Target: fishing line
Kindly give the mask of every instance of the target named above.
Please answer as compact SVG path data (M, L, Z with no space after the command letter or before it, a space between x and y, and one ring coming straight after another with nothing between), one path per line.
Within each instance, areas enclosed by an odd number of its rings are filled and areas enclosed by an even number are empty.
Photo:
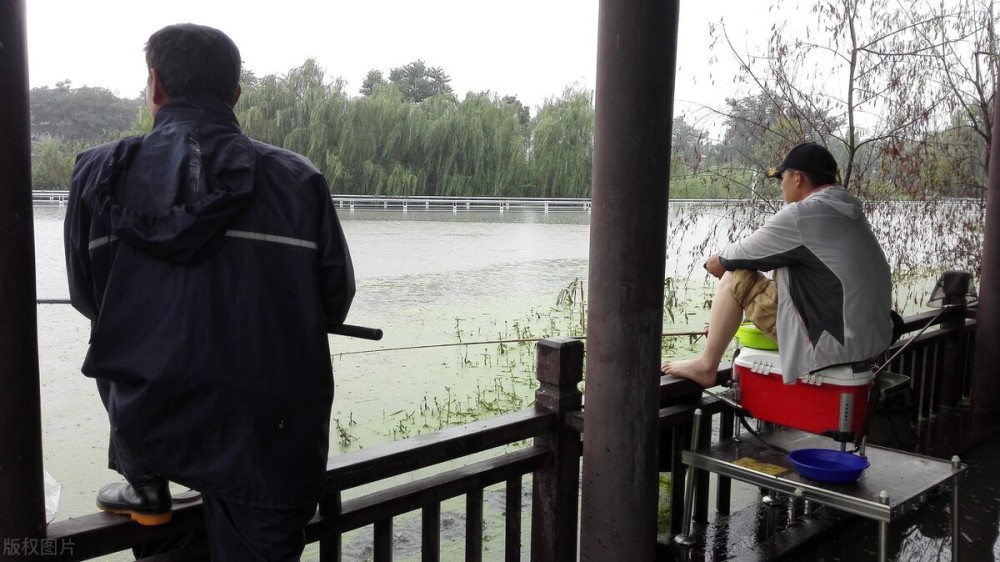
M536 342L545 338L538 337L536 338L527 338L484 340L480 341L417 345L344 352L334 354L340 356L374 353L378 352L412 350L462 346ZM661 337L705 336L705 330L699 331L671 332L664 332ZM37 304L70 304L70 299L37 299ZM381 338L381 330L379 330L378 337L371 337L359 336L365 339L377 340ZM573 339L585 340L587 336L577 336ZM347 325L345 327L355 328Z
M450 347L515 343L527 343L540 341L545 338L540 337L532 338L502 339L465 342L458 342L438 344L430 344L365 350L344 352L334 354L337 356L361 354L373 353L387 351L395 351ZM703 331L677 332L664 332L661 337L702 336L706 333ZM579 340L586 340L587 336L574 336L571 338Z

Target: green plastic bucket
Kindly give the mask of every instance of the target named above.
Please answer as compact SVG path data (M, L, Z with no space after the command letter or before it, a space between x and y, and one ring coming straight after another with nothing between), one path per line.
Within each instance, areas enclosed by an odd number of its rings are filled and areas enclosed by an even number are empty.
M736 337L741 347L763 350L778 350L778 344L763 333L751 323L743 323L737 330Z

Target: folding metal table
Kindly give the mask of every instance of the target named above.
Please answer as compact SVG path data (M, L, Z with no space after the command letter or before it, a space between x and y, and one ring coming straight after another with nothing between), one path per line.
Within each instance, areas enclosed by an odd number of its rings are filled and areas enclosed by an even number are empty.
M785 454L777 449L788 451L809 448L835 449L836 443L829 438L781 427L774 427L762 435L764 441L746 434L736 439L726 439L716 445L682 452L682 462L694 469L706 471L877 521L879 525L879 561L887 560L888 525L895 519L919 505L921 498L937 486L952 485L952 561L958 561L959 513L959 478L968 468L955 457L949 461L868 445L864 451L870 464L857 482L846 484L828 484L812 481L798 474ZM694 475L689 472L686 484L682 534L675 538L679 544L691 544L690 529ZM695 428L701 425L696 414Z

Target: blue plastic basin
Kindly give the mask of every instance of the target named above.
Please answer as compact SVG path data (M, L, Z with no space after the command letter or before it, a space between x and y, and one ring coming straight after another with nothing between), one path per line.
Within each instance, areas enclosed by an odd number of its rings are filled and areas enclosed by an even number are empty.
M849 483L857 481L863 472L869 465L868 459L850 453L827 449L801 449L788 453L788 457L797 472L804 477L818 482L838 484Z

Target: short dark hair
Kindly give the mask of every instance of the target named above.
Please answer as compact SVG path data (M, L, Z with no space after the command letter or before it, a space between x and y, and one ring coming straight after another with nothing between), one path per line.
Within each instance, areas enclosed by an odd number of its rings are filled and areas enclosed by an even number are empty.
M145 46L146 63L149 69L156 70L166 94L171 97L198 94L212 94L228 104L232 104L238 90L241 71L241 58L239 50L233 41L222 31L210 27L187 23L167 26L151 34Z
M825 185L837 183L835 175L823 174L808 171L798 170L806 176L813 187L817 187Z

